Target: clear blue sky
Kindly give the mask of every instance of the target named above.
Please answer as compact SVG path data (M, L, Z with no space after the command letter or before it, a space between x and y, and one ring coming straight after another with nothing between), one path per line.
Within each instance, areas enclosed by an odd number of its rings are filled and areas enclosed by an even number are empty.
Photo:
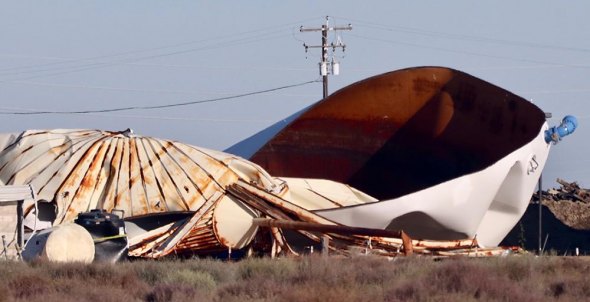
M319 44L319 33L299 33L299 26L319 27L327 14L335 25L353 24L353 31L339 33L347 47L345 53L337 52L341 65L341 75L330 78L330 92L369 76L411 66L436 65L459 69L509 90L533 102L554 116L549 124L556 124L566 114L575 114L581 123L578 132L553 148L545 173L546 184L558 177L590 186L590 159L587 155L590 105L587 101L590 95L590 26L589 1L369 1L127 1L0 1L0 111L73 111L171 104L212 99L269 89L318 79L319 50L305 53L302 43ZM322 98L321 82L298 87L229 100L162 109L83 114L1 115L0 132L15 132L27 129L65 128L95 128L109 130L133 129L139 134L173 139L200 146L222 150Z

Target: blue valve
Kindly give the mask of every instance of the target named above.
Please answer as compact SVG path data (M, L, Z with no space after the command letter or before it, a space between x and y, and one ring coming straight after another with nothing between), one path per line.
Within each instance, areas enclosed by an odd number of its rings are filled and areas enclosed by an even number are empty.
M562 120L560 126L554 126L545 131L545 141L548 143L552 142L556 143L560 141L564 137L574 132L578 125L578 122L576 117L570 115L566 115Z

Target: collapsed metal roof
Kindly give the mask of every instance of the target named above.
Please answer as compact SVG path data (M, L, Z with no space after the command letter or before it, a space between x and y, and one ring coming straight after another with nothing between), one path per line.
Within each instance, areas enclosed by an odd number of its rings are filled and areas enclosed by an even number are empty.
M11 135L12 139L0 153L0 180L6 184L31 184L37 191L38 199L56 203L58 211L55 223L72 222L79 213L98 208L109 210L118 209L124 211L124 216L134 216L152 213L175 211L195 211L201 208L207 201L224 192L224 188L240 178L271 191L282 189L281 183L275 180L257 165L232 155L172 141L134 135L129 131L116 132L95 130L57 130L34 130L26 131L17 136Z
M144 255L141 250L150 251L150 257L157 257L173 252L177 253L222 250L228 248L241 248L250 243L256 229L251 221L262 214L227 193L228 188L239 181L270 194L300 201L301 206L311 209L318 209L372 202L377 200L346 185L324 180L277 179L270 176L257 165L236 156L172 141L136 135L129 130L118 132L94 130L29 130L18 135L10 134L0 136L6 146L0 153L0 180L7 184L31 184L36 189L37 199L56 204L57 213L53 225L71 222L81 213L95 208L121 211L126 218L147 216L167 213L190 212L190 219L178 220L154 230L140 225L129 239L140 244L131 253L135 255ZM29 200L25 205L28 215L38 215L33 210L33 201ZM161 232L167 234L165 241L154 238L152 234Z

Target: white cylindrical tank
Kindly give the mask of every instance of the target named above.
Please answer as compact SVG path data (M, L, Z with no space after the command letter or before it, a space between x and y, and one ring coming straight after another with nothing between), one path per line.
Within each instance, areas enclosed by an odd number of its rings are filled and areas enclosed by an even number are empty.
M39 258L48 260L52 262L76 262L89 263L93 261L95 252L94 242L89 232L81 226L73 223L68 223L44 230L32 236L28 241L22 254L25 261L31 261Z

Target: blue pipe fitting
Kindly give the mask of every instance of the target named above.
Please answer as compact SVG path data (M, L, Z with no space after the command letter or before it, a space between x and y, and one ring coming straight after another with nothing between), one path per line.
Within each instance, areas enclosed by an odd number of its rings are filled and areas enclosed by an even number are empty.
M545 141L548 143L552 142L556 143L560 141L564 137L574 132L578 125L578 122L576 117L570 115L566 115L562 120L560 126L554 126L545 131Z

